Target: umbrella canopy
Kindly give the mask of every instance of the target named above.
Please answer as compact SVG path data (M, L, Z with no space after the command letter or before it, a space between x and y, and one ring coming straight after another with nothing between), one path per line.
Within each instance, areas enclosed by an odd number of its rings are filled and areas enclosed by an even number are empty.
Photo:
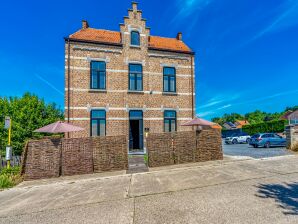
M67 123L60 121L53 123L38 129L33 132L51 133L63 133L70 132L83 131L84 129L80 127L72 125L72 124Z
M180 126L212 126L216 124L212 122L210 122L208 121L200 118L196 118L183 124Z

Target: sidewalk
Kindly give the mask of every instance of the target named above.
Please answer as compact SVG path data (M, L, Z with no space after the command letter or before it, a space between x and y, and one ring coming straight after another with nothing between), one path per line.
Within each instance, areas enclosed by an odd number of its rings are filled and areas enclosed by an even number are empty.
M298 156L285 156L272 159L260 160L249 159L239 160L227 159L219 161L174 166L170 168L155 168L146 173L128 174L118 172L59 178L48 180L25 182L15 188L0 192L0 223L72 223L76 222L91 223L298 223L298 205L294 203L289 204L277 195L272 194L282 187L285 194L288 188L298 196L298 181ZM271 190L271 194L257 196ZM290 215L285 213L295 213Z

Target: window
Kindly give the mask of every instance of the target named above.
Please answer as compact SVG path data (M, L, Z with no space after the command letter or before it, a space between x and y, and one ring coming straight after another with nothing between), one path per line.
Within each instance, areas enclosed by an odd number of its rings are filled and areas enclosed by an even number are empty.
M176 69L171 67L164 67L163 70L163 91L166 92L176 92Z
M106 89L106 64L105 62L93 61L91 63L91 89Z
M132 31L131 34L131 45L136 46L140 46L140 35L138 31Z
M140 64L129 64L129 90L136 91L142 91L143 89L142 65Z
M92 110L91 113L91 136L105 136L106 134L106 111L104 110Z
M176 123L176 111L165 111L164 114L164 131L167 132L172 132L176 131L177 126Z

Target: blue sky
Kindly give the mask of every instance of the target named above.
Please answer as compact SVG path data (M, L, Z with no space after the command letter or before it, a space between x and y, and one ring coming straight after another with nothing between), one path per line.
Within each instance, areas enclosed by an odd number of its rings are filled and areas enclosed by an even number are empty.
M243 114L258 109L270 112L281 111L287 106L298 105L298 0L224 0L139 0L139 8L143 10L143 16L147 19L152 35L175 37L178 31L182 31L184 40L196 53L196 106L197 114L208 119L225 113L236 112ZM63 108L64 104L64 37L80 28L82 19L87 19L91 27L115 30L119 30L119 26L131 5L131 1L122 0L96 1L64 1L60 0L42 1L6 1L1 3L0 56L0 96L19 96L27 91L35 93L42 97L48 102L55 102Z

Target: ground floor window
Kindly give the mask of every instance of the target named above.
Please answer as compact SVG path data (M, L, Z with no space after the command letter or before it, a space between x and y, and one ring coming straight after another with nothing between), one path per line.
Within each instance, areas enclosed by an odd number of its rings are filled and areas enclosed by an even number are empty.
M91 113L91 136L105 136L106 134L106 111L104 110L92 110Z
M176 111L172 111L166 110L168 111L164 111L164 131L167 132L175 132L177 128L177 118Z

